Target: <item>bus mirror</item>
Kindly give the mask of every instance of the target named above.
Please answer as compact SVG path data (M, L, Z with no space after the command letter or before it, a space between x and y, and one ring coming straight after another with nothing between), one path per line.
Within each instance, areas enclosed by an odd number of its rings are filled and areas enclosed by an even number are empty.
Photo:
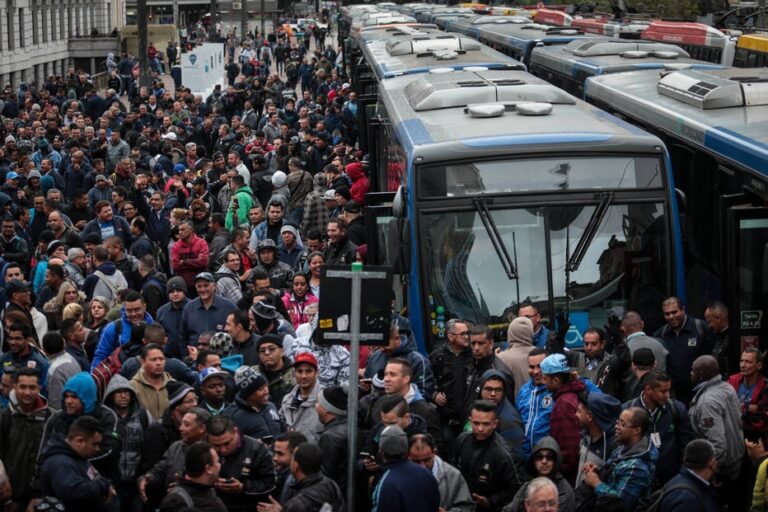
M679 188L675 188L675 194L678 205L678 213L682 214L687 211L687 203L688 203L686 194Z
M393 213L396 218L405 218L407 214L406 209L406 190L404 186L400 185L396 193L392 203Z
M392 258L393 272L396 274L408 274L410 271L410 229L408 218L396 218L389 220L389 235L387 238L389 244L388 251Z

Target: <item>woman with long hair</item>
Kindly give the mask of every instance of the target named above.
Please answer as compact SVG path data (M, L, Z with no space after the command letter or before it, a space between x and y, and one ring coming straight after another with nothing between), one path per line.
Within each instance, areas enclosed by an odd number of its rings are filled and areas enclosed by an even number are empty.
M308 256L309 278L309 288L312 295L319 299L320 297L320 270L325 262L324 254L318 251L314 251Z
M89 360L92 360L95 349L101 336L103 330L109 322L107 315L109 311L109 303L107 299L100 296L95 296L88 305L88 308L84 325L90 331L87 336L85 346L86 353L88 354Z
M73 303L82 303L85 299L85 294L78 290L77 286L70 281L64 280L60 286L57 295L43 305L43 311L48 321L48 327L49 331L58 330L63 320L62 316L64 307Z

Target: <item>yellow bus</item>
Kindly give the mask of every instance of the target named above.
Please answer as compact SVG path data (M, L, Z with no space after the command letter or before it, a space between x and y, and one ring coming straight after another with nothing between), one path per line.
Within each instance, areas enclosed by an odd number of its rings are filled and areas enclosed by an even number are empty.
M745 34L740 36L737 42L733 65L737 67L752 68L768 66L768 33L756 33L754 34Z

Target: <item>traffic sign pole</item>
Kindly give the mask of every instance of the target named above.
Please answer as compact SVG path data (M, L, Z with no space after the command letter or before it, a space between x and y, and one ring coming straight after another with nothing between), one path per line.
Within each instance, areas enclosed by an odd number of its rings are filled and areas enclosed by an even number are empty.
M359 262L352 263L351 282L350 355L350 371L347 414L349 435L348 442L347 481L347 510L354 512L355 508L355 475L357 440L357 419L359 388L360 323L360 306L362 291L363 265Z

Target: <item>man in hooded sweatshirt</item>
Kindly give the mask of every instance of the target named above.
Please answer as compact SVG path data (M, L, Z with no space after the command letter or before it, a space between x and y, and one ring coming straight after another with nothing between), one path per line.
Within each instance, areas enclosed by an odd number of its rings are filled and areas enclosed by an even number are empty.
M506 396L507 382L506 376L497 370L491 369L483 373L480 382L480 399L495 402L498 423L496 430L508 444L510 453L516 461L523 461L523 449L524 431L519 412ZM471 423L467 422L465 431L471 430Z
M137 396L130 382L120 374L112 377L105 391L104 404L115 412L118 420L117 427L117 432L120 444L118 465L119 477L115 484L122 510L137 510L140 505L140 501L136 489L136 479L142 472L142 447L144 443L144 434L149 425L154 421L148 411L140 404Z
M117 434L117 417L114 411L98 402L96 383L88 372L80 372L66 382L63 389L63 409L50 417L45 425L40 446L40 454L44 453L47 446L56 435L65 436L73 423L79 418L86 415L95 418L101 426L101 436L100 449L88 458L89 462L103 475L108 478L113 479L117 476L118 470L119 442Z
M573 489L560 472L560 468L562 460L559 446L553 437L546 436L537 443L526 465L526 471L529 477L533 478L540 477L548 477L558 488L558 512L572 512L577 508ZM511 502L503 508L501 512L522 512L526 510L524 504L530 480L522 485Z
M578 489L585 476L583 470L588 462L600 468L603 466L610 455L619 444L614 435L614 427L622 409L621 404L615 397L601 393L580 393L576 416L582 430L582 434L579 449L579 464L575 488Z
M528 371L528 355L534 347L532 338L533 332L533 325L530 319L523 317L517 317L509 325L507 334L508 348L498 353L498 358L508 366L514 380L515 390L521 390L524 385L530 379Z
M97 512L106 512L110 501L115 497L116 493L109 480L99 473L91 461L103 451L100 444L103 440L101 424L97 419L87 415L83 415L73 422L66 434L57 432L43 453L41 459L42 463L41 478L43 495L57 497L62 503L66 512L75 512L85 510Z
M225 228L231 230L237 225L247 226L249 221L248 214L254 203L252 190L245 182L244 178L239 174L232 177L230 187L235 190L226 211Z

